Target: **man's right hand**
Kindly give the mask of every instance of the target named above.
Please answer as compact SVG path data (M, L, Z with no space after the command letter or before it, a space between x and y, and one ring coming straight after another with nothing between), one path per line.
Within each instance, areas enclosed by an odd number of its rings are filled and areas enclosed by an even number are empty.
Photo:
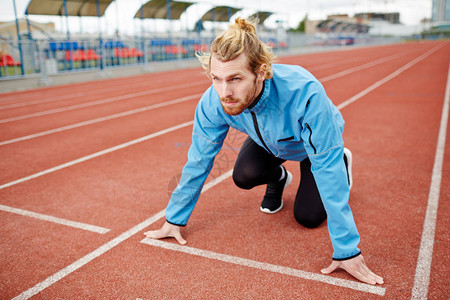
M158 230L148 231L144 233L148 238L155 239L159 239L171 237L175 238L180 244L186 244L186 241L182 236L180 232L180 227L176 225L171 224L166 221L162 227Z

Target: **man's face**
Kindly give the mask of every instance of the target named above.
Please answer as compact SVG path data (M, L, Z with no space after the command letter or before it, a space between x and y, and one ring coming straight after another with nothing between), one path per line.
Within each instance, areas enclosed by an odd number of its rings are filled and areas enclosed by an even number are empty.
M219 96L224 112L230 115L237 115L243 112L251 104L261 91L263 78L262 79L249 70L247 58L245 54L242 54L232 60L224 62L217 59L214 55L211 57L210 70L210 75L213 81L213 85Z

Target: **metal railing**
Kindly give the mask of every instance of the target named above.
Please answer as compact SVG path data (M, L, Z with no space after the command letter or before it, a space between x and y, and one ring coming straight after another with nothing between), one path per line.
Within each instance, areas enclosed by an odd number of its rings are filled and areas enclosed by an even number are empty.
M162 61L179 60L194 58L196 52L208 50L212 38L198 38L194 39L182 38L136 38L119 40L107 39L61 40L27 40L15 41L0 39L0 80L10 78L42 75L46 76L63 73L106 69L145 64ZM275 38L269 39L276 49L277 43ZM286 46L280 43L282 47Z
M118 40L110 39L57 40L27 40L15 41L0 39L0 80L15 78L21 78L29 76L40 76L44 78L54 75L75 72L102 70L127 66L149 65L155 62L194 58L196 52L208 50L212 37L204 38L144 38L138 37L133 39L122 39ZM312 36L301 34L289 34L281 40L277 39L275 35L265 35L263 38L276 52L303 47L329 45L329 42L325 43ZM352 40L351 44L366 43L381 43L377 41L357 38ZM339 45L347 45L350 43L339 40Z

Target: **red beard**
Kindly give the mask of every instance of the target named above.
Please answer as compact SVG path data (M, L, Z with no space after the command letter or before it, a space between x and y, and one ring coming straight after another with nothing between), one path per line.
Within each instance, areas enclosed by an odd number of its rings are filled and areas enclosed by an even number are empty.
M250 104L246 102L239 99L229 98L221 98L220 100L223 108L225 112L229 115L238 115L244 111L249 105ZM235 105L230 106L226 105L228 103L232 103Z

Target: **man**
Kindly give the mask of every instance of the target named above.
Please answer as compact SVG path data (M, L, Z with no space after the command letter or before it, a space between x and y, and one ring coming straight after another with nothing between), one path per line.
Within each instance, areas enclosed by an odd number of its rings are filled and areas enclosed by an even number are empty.
M342 268L361 281L372 284L383 284L383 279L368 268L358 247L359 237L348 202L351 181L351 152L344 148L342 137L344 122L339 111L328 98L322 86L309 72L298 66L272 65L273 54L257 37L254 24L238 17L233 25L212 43L210 52L200 54L199 59L214 84L203 95L196 109L192 140L188 155L188 161L183 170L179 184L172 194L166 210L166 221L161 229L145 232L146 237L155 239L173 237L181 244L186 243L180 232L180 226L185 226L193 210L205 181L212 167L214 159L221 148L230 126L249 135L239 153L233 172L233 180L239 188L250 189L257 185L268 184L260 209L266 213L275 213L282 209L282 192L292 180L292 175L281 164L287 160L300 161L301 180L294 204L294 216L299 223L310 228L318 227L327 217L330 237L334 251L332 263L321 272L328 275L338 268Z

